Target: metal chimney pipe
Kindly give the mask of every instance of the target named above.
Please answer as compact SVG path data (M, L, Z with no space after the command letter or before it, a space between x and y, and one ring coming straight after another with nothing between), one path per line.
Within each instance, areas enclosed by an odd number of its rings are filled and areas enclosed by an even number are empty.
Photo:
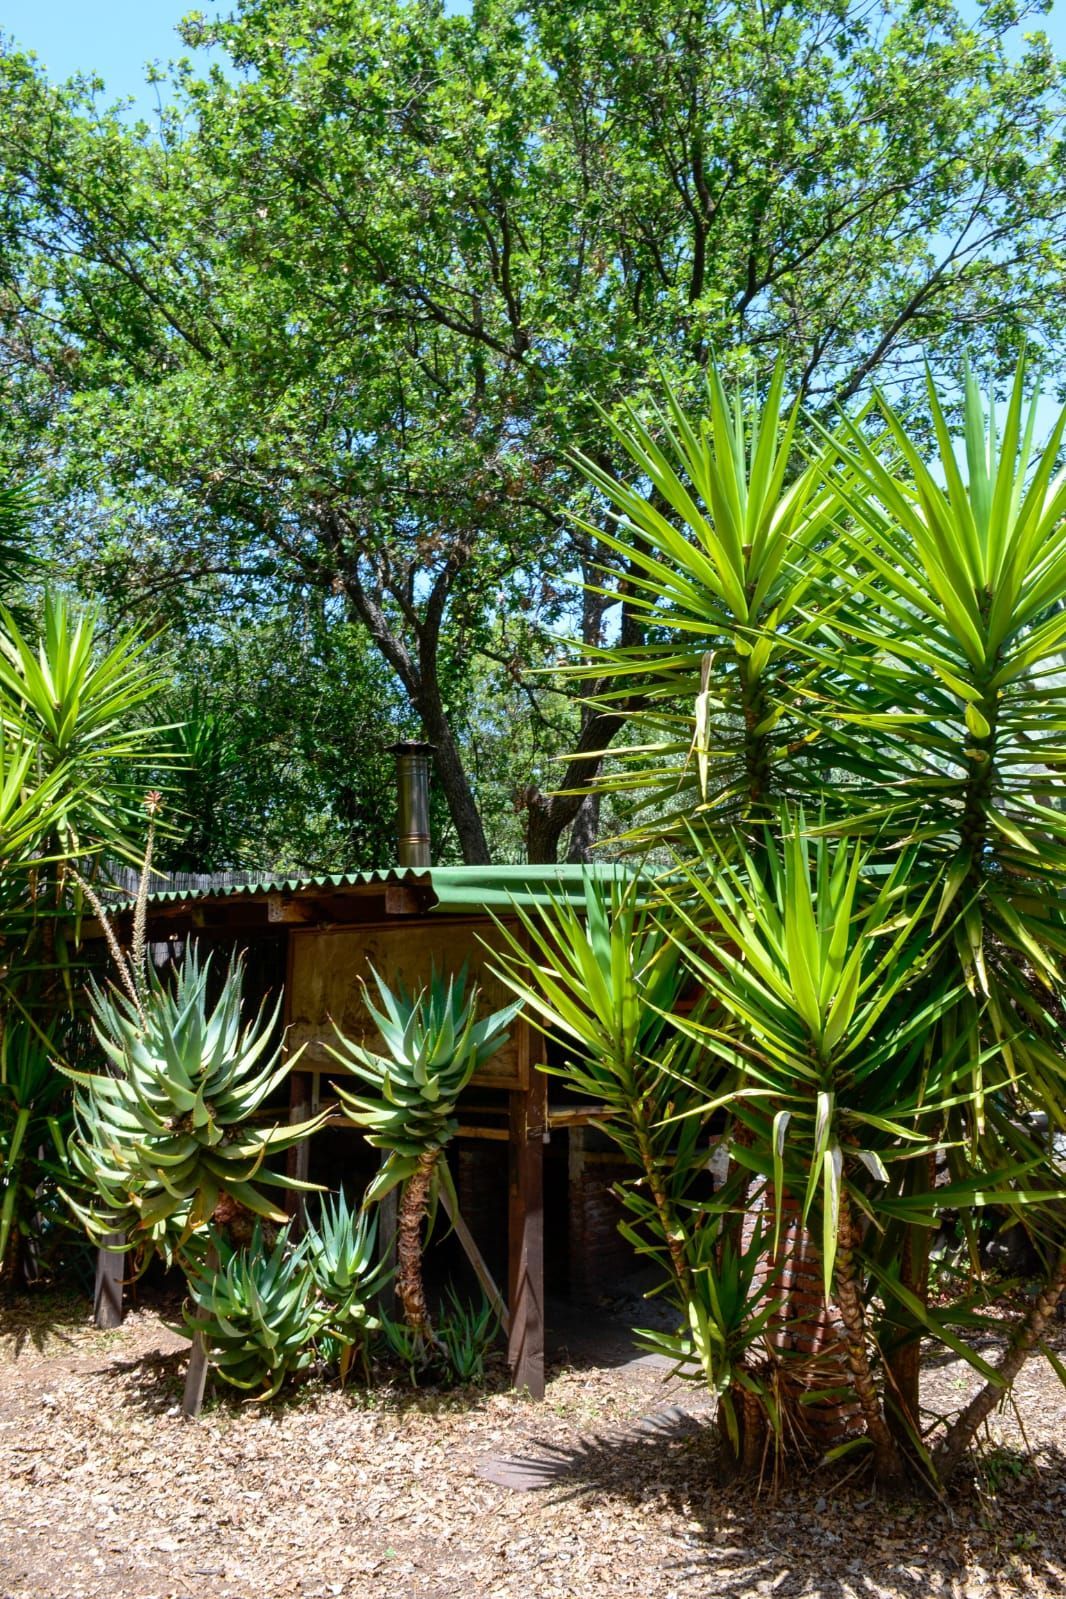
M431 759L436 747L430 743L407 741L390 746L389 753L395 754L397 766L398 833L398 860L401 867L428 868L431 864L431 841L429 811L429 782Z

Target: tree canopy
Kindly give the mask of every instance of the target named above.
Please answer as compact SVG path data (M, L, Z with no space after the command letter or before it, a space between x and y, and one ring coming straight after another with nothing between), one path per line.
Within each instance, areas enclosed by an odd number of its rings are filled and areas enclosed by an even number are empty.
M497 700L536 724L540 769L511 773L531 859L585 849L596 818L579 794L555 794L565 773L551 758L570 745L574 789L593 779L624 714L580 705L550 672L564 632L591 648L615 637L636 644L655 619L629 604L635 572L603 578L608 505L571 463L578 448L610 479L622 464L601 411L667 377L681 396L699 391L712 352L731 374L761 386L780 353L790 387L818 417L865 396L875 378L905 402L927 358L938 373L956 369L961 345L995 377L1029 334L1056 353L1062 343L1064 211L1061 70L1026 6L995 1L970 18L942 0L881 5L638 0L583 5L477 0L468 15L408 0L244 0L225 20L186 19L186 42L215 45L225 66L204 77L177 66L172 98L154 126L130 123L88 79L56 88L17 50L0 57L0 347L5 395L22 445L64 495L58 547L125 608L169 610L192 634L209 608L273 615L309 592L337 627L356 626L375 648L437 753L440 779L463 858L486 860L500 832L486 827L475 752L483 729L473 677L491 672Z

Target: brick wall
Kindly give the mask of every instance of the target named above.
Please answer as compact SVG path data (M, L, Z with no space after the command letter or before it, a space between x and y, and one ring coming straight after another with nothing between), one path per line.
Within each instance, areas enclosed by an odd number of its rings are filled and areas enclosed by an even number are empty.
M597 1298L633 1272L637 1260L632 1248L618 1232L618 1223L623 1213L620 1202L610 1190L618 1181L634 1175L633 1170L595 1129L569 1128L568 1187L568 1245L570 1294L576 1298Z

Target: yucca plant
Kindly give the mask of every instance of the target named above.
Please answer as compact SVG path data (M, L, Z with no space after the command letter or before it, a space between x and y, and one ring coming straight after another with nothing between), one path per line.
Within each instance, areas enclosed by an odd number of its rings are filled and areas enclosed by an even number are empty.
M0 607L0 719L34 747L39 774L59 777L67 791L67 802L55 826L57 852L69 859L102 849L136 860L141 836L141 803L147 760L157 761L161 753L160 729L145 725L136 713L159 692L163 681L159 666L148 657L149 640L140 632L127 632L108 648L101 648L102 621L94 610L74 611L64 596L51 592L45 597L40 635L35 639L22 632L11 613Z
M751 1425L790 1440L789 1393L807 1404L832 1375L785 1354L794 1309L783 1252L797 1245L821 1270L826 1344L839 1343L861 1436L885 1477L915 1466L928 1481L947 1481L1042 1334L1066 1280L1066 1174L1032 1131L1034 1112L1063 1128L1066 1015L1062 1002L1066 822L1053 782L1066 763L1061 705L1066 686L1066 479L1057 471L1066 417L1041 452L1033 449L1037 413L1019 367L1000 431L967 376L959 453L937 393L928 393L938 460L931 466L888 400L819 441L812 466L797 457L798 426L785 432L777 381L749 425L712 392L706 418L622 413L614 423L639 471L639 484L615 489L591 466L589 479L620 511L616 550L645 575L649 645L602 650L595 671L678 718L671 763L653 749L619 781L644 786L660 812L643 839L671 843L678 860L654 917L692 975L695 994L667 1014L663 1040L680 1035L691 1048L643 1050L662 1133L722 1114L731 1175L711 1206L678 1213L673 1248L657 1256L671 1274L699 1237L705 1249L689 1279L694 1344L716 1349L706 1376ZM567 1075L615 1113L616 1083L585 1065L598 1020L611 1021L615 1007L566 950L576 932L562 919L542 946L510 950L510 974L574 1042ZM985 1323L976 1235L988 1207L1029 1227L1045 1273L994 1365L975 1352L969 1335ZM966 1357L984 1379L976 1398L930 1438L918 1417L920 1348L931 1341ZM930 1305L929 1242L947 1210L974 1244L972 1292ZM748 440L773 439L788 456L760 475ZM806 484L808 511L790 520L780 507L791 485ZM728 1267L732 1321L712 1308ZM750 489L755 482L768 533L757 538ZM680 818L662 803L669 780L682 795ZM765 1256L749 1276L753 1237ZM762 698L746 693L756 666Z
M334 1199L322 1198L317 1224L309 1219L303 1242L308 1268L314 1279L324 1307L323 1335L336 1347L340 1378L345 1383L353 1358L361 1356L365 1364L370 1337L381 1325L372 1307L391 1275L386 1264L376 1259L377 1217L372 1211L349 1209L343 1190Z
M684 1250L684 1233L676 1209L707 1158L699 1146L699 1124L689 1119L678 1127L664 1125L669 1115L692 1104L682 1080L664 1075L660 1065L673 1047L669 1017L685 977L678 950L647 909L648 885L633 873L606 880L586 871L581 899L550 897L540 908L513 907L523 937L498 921L502 947L495 970L537 1022L565 1050L565 1063L551 1070L604 1108L603 1129L643 1174L643 1188L625 1192L628 1204L646 1230L641 1247L662 1253L684 1292L689 1273Z
M230 960L216 1002L210 1001L211 956L202 962L193 943L170 983L162 981L148 965L143 983L129 992L91 987L94 1032L110 1069L102 1074L63 1068L76 1085L74 1104L76 1132L70 1148L76 1171L95 1189L96 1200L75 1209L97 1239L123 1230L130 1249L150 1242L172 1251L209 1222L224 1196L254 1213L280 1223L287 1219L265 1195L263 1188L303 1186L265 1164L268 1158L297 1144L325 1122L326 1112L299 1124L260 1124L254 1115L290 1069L275 1031L280 999L269 1014L265 1006L247 1023L242 1018L243 964L239 957Z
M275 1397L288 1375L307 1368L316 1357L315 1341L327 1325L328 1309L318 1300L315 1276L308 1266L306 1240L292 1247L286 1229L280 1231L272 1248L267 1248L258 1222L248 1244L235 1249L217 1229L211 1229L198 1241L197 1262L190 1263L188 1278L192 1301L184 1310L185 1323L191 1335L205 1341L212 1368L223 1381L264 1401Z
M20 580L31 574L30 499L19 491L0 489L0 792L0 911L5 947L0 982L0 1103L0 1155L4 1172L4 1206L0 1226L0 1258L10 1283L19 1276L19 1255L41 1270L44 1247L61 1235L66 1212L56 1184L76 1184L61 1147L70 1123L69 1087L48 1058L66 1053L77 1034L75 918L71 918L72 853L78 852L80 868L106 848L128 848L142 821L133 815L128 797L137 790L135 767L154 751L155 732L141 723L143 707L160 688L160 675L138 634L127 634L104 649L95 617L77 614L60 598L45 594L39 635L20 602Z
M58 1028L54 1019L46 1033L29 1017L17 1016L6 1021L0 1040L0 1280L10 1287L26 1276L24 1253L28 1246L39 1256L48 1245L48 1235L70 1230L70 1217L60 1198L60 1187L71 1187L74 1177L67 1151L71 1114L66 1083L53 1064Z
M1039 397L1026 401L1024 359L1019 364L1000 428L969 372L963 388L963 439L957 446L931 381L927 397L938 448L935 468L929 468L893 406L880 396L879 406L895 458L886 461L853 426L840 446L835 488L850 517L835 561L857 598L836 617L838 683L844 684L835 716L864 754L853 766L857 816L876 806L885 844L909 835L923 840L916 872L937 887L934 924L949 931L944 960L960 975L966 990L944 1026L948 1036L969 1038L973 1100L969 1115L951 1117L974 1151L1010 1148L1020 1116L1039 1108L1056 1128L1066 1124L1066 1069L1063 1050L1062 958L1066 948L1066 819L1055 797L1055 779L1066 763L1061 704L1066 688L1066 481L1058 468L1066 418L1062 413L1042 451L1034 449ZM1066 1227L1061 1216L1043 1219L1048 1286L1017 1337L1036 1340L1041 1317L1066 1286ZM1010 1083L993 1105L986 1076L989 1065ZM914 1401L916 1373L913 1351L907 1369L895 1375ZM953 1469L961 1457L956 1431L944 1468ZM920 1290L925 1268L920 1249L911 1272ZM986 1414L1000 1391L991 1383L982 1393Z
M807 792L806 741L811 731L802 691L813 667L799 646L813 627L805 608L819 575L810 555L829 537L839 503L825 482L831 451L801 461L795 451L800 408L784 402L785 367L780 362L758 409L745 406L739 393L730 396L716 367L709 371L705 414L692 418L668 386L663 409L626 404L603 422L648 489L621 481L581 454L576 460L615 519L616 533L588 530L625 562L627 603L645 633L642 644L589 650L573 676L607 681L596 701L606 711L626 704L636 743L612 751L616 765L599 780L600 786L636 795L652 819L633 827L630 839L647 847L660 844L702 806L714 822L738 824L765 817L779 799Z
M468 991L466 966L446 980L434 969L428 985L413 995L401 987L394 993L377 973L373 973L383 1009L377 1009L366 993L366 1005L387 1053L378 1053L350 1040L335 1028L339 1047L330 1049L337 1060L373 1092L355 1092L343 1082L334 1085L345 1110L355 1123L366 1130L369 1144L386 1151L385 1159L366 1196L372 1202L402 1183L397 1236L397 1288L408 1324L418 1336L433 1338L422 1278L422 1228L438 1184L452 1182L441 1152L456 1132L456 1102L476 1070L508 1041L507 1028L521 1007L514 1003L478 1020L480 990L475 983Z

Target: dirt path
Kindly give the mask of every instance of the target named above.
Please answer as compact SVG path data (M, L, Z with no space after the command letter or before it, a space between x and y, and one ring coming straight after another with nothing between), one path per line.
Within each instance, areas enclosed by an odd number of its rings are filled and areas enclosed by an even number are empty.
M1066 1392L1043 1363L1025 1375L1019 1396L1034 1464L1019 1462L1017 1423L997 1421L1005 1448L991 1463L984 1488L947 1509L889 1506L815 1475L803 1488L753 1506L746 1492L716 1487L697 1394L645 1363L559 1368L540 1407L501 1391L473 1401L307 1389L282 1407L214 1404L197 1425L184 1423L178 1410L185 1345L151 1312L134 1313L119 1334L95 1334L79 1311L44 1321L24 1309L5 1318L0 1363L0 1595L52 1599L592 1599L773 1595L838 1597L1066 1595ZM931 1391L957 1405L968 1379L954 1364L933 1372ZM534 1491L504 1485L538 1482Z

